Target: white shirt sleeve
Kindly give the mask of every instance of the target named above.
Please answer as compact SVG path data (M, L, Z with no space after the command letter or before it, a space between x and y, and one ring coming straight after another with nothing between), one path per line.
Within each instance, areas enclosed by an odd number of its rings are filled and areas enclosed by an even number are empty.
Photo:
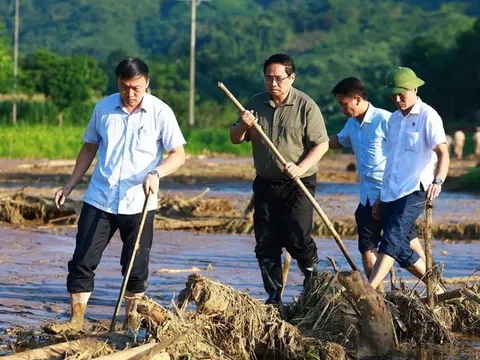
M168 152L179 146L186 144L185 138L184 137L179 126L175 115L171 108L165 106L159 115L162 117L162 127L160 131L161 140L163 145L164 149Z
M446 143L446 137L444 129L442 120L438 113L434 109L430 109L426 116L426 140L429 148L433 150L436 146L442 143Z
M347 121L347 122L344 127L337 135L338 140L340 144L341 145L345 148L349 148L352 147L351 141L350 138L350 121Z
M86 143L92 143L96 144L99 143L101 138L97 127L97 120L98 114L97 107L96 105L93 111L88 125L84 133L83 137L83 141Z

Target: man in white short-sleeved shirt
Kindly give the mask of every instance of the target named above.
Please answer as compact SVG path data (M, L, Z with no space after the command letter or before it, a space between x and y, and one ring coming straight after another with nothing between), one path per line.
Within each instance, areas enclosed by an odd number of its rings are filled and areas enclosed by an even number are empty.
M127 58L118 64L116 71L119 92L101 100L97 103L83 138L84 143L79 153L72 176L62 188L55 193L55 204L60 208L73 189L83 177L97 154L97 163L84 198L84 204L79 218L75 249L72 260L68 264L67 290L71 293L71 320L62 324L50 324L46 330L56 333L81 329L87 303L94 286L94 272L100 262L102 254L112 236L118 229L123 245L120 261L124 275L133 252L146 195L152 193L152 200L148 206L146 219L139 246L127 285L125 296L126 324L130 325L136 314L136 301L147 288L148 266L153 237L153 218L157 203L157 195L160 179L176 171L185 161L184 145L185 141L173 112L164 102L146 92L149 82L149 67L141 60L136 58ZM162 161L163 149L169 155Z
M382 228L380 223L372 217L372 206L380 194L386 162L386 145L388 130L388 121L391 115L389 111L374 107L368 100L366 88L360 80L354 77L342 79L331 91L335 97L343 113L349 117L343 129L336 135L330 136L329 149L352 148L355 155L360 182L360 201L355 213L358 237L358 248L362 256L362 261L366 276L369 276L377 258L377 249L381 239ZM415 225L407 235L411 247L424 259L424 252L418 239L418 235Z
M384 233L379 246L379 255L369 279L372 286L377 287L383 280L395 261L421 279L426 271L425 262L410 247L406 239L407 234L423 210L427 199L434 200L439 196L449 168L449 154L442 119L436 111L417 97L417 89L425 83L410 68L400 67L388 74L384 92L391 97L398 109L391 117L389 121L387 144L386 143L387 161L380 197L374 205L373 214L375 218L380 219Z

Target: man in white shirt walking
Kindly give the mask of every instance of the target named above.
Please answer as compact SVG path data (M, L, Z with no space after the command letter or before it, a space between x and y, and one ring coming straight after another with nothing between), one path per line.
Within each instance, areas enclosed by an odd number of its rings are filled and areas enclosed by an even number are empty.
M45 330L56 333L81 329L87 303L94 286L95 271L100 262L102 254L115 232L119 230L123 245L120 261L123 276L133 251L145 197L150 191L156 200L160 179L176 171L185 161L184 145L185 141L173 112L167 104L146 92L149 82L149 68L141 59L127 58L118 64L116 71L119 92L97 102L83 138L84 143L79 153L72 176L62 188L55 193L55 204L60 208L73 189L83 177L97 154L97 163L84 198L84 202L78 223L78 229L73 257L68 263L67 289L70 293L71 307L71 320L62 324L52 324ZM148 267L153 235L153 220L158 201L151 201L138 250L126 288L125 303L127 323L130 315L136 312L136 301L147 288ZM169 154L162 162L162 154L164 150Z
M342 80L331 91L340 106L342 112L349 117L343 129L337 135L329 136L329 149L352 148L355 155L360 182L360 202L355 213L358 232L358 248L362 256L362 261L366 276L369 276L377 258L377 248L380 242L382 229L380 223L372 217L372 206L380 194L386 161L386 143L388 136L388 123L391 113L385 110L376 108L368 101L366 88L358 78L350 77ZM418 233L414 224L406 237L411 247L423 258L425 257L423 249L418 239Z
M442 119L434 109L417 97L417 89L425 83L409 68L399 67L388 74L384 93L391 97L398 109L389 120L386 150L387 160L380 197L375 203L373 210L374 218L380 219L384 232L379 247L379 255L369 278L371 285L375 288L382 282L395 261L419 278L423 277L426 271L425 261L409 246L407 235L424 208L427 199L435 200L439 195L448 172L450 160Z

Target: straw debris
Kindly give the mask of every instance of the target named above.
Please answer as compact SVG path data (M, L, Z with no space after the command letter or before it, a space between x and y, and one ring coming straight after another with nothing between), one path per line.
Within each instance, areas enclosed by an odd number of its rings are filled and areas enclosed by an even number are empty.
M57 209L52 199L29 195L25 195L22 191L9 196L3 197L0 201L0 221L7 222L13 224L22 224L26 223L45 224L59 220L59 223L71 223L76 221L76 214L79 213L80 204L72 200L67 199L63 210Z

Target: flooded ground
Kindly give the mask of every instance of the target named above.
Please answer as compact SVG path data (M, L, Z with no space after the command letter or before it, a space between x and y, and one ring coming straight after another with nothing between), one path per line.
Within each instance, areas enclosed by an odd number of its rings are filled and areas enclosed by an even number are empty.
M66 320L69 313L69 301L65 286L68 261L73 253L76 227L26 227L19 229L0 223L0 238L2 242L0 258L0 329L18 326L33 327L52 320ZM199 234L188 232L156 231L151 259L150 288L146 294L167 307L184 287L187 276L193 272L198 272L261 299L265 296L254 252L254 235ZM251 160L246 158L220 158L208 159L194 158L174 177L161 183L162 194L182 194L186 197L194 196L207 187L211 189L206 196L232 199L237 210L244 209L251 195L251 182L254 175ZM69 161L50 166L43 161L0 160L0 198L22 188L26 193L51 197L56 189L61 186L71 172L73 163ZM345 170L347 164L354 159L348 155L343 155L338 158L327 160L319 174L316 199L332 221L338 218L351 219L358 203L357 174ZM121 242L116 234L107 250L97 271L95 287L87 312L87 321L108 323L111 318L122 280L119 266ZM480 241L463 242L437 241L433 244L435 261L444 263L446 277L471 275L480 265ZM452 193L443 192L434 209L434 223L463 223L480 222L480 197L468 194ZM480 359L480 339L463 339L460 346L450 349L445 347L416 350L398 359ZM325 256L333 256L345 270L348 266L333 240L317 238L321 269L332 269ZM283 298L288 302L299 295L303 277L293 262ZM347 239L345 243L355 261L361 264L356 241ZM72 198L81 199L85 189L85 181L72 193ZM455 169L459 173L472 164L457 161ZM397 268L397 278L413 279L408 273Z
M66 265L73 252L75 229L62 229L56 234L35 230L21 230L2 228L0 234L2 241L2 251L0 255L0 328L20 326L33 327L52 320L67 320L69 312L69 301L65 286L67 270ZM199 272L213 279L225 283L258 299L265 297L256 259L253 252L254 236L193 234L185 232L156 231L154 237L154 245L152 250L148 296L168 307L184 287L187 276L193 272ZM87 312L87 321L108 323L112 315L122 281L119 266L121 242L116 235L106 250L95 279L95 287ZM467 276L474 272L480 262L480 247L478 243L449 243L435 242L434 247L434 258L445 265L445 276ZM468 339L462 346L453 350L442 348L411 352L412 359L477 359L480 354L480 341ZM329 239L316 239L322 269L332 269L325 256L333 256L345 270L349 266L343 258L334 241ZM286 303L300 294L303 277L293 261L285 292ZM355 262L361 263L355 241L345 241L346 245ZM410 280L411 275L397 268L397 275Z
M0 260L0 327L16 325L35 325L64 315L68 310L68 298L65 288L67 270L66 265L73 252L75 240L75 229L67 229L60 234L52 234L35 230L27 231L2 228L0 232L2 243L2 251ZM256 260L253 252L254 244L254 236L193 234L186 232L156 231L154 237L154 245L152 249L148 295L166 306L184 287L186 278L190 273L198 272L229 285L256 298L261 299L265 296ZM119 266L121 242L117 235L112 240L105 253L97 272L94 291L88 312L90 317L97 320L110 319L122 280ZM445 276L468 276L476 270L480 261L480 245L475 243L454 244L437 242L434 246L434 258L445 265ZM322 269L332 269L325 256L332 256L343 269L349 269L348 265L333 240L327 239L316 239ZM284 298L287 302L300 293L303 276L294 263L292 263ZM356 264L362 264L354 241L344 241ZM412 279L409 273L397 268L397 277Z

